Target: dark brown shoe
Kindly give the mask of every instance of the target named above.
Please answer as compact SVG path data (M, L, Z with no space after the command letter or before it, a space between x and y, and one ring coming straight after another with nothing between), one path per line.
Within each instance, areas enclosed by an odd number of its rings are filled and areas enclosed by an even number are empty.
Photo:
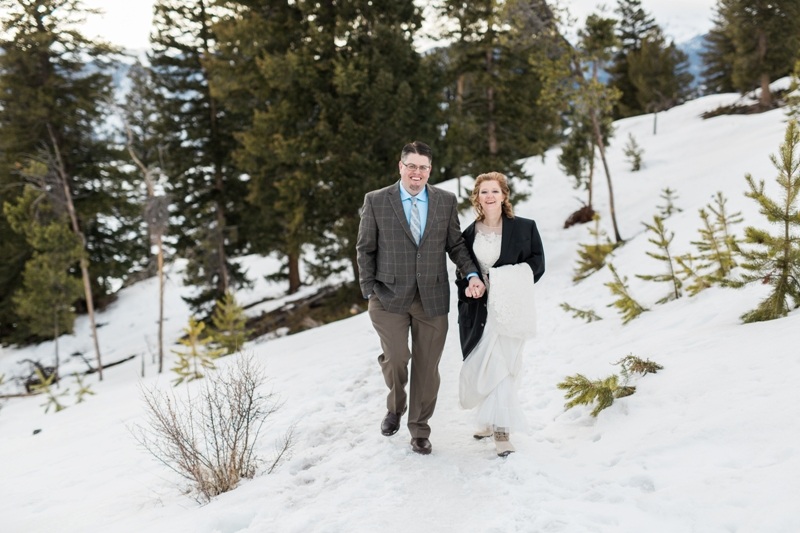
M401 417L405 413L406 409L405 407L402 412L397 413L388 411L381 423L381 433L385 436L390 436L395 434L399 430Z
M424 455L430 454L432 450L432 446L428 438L411 438L411 447L414 452Z

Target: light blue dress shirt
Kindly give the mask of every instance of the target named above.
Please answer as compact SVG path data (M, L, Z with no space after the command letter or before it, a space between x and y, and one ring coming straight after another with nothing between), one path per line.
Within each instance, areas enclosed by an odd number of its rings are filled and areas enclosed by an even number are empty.
M420 238L421 239L425 232L428 210L428 199L427 188L424 188L417 196L416 194L418 208L420 216L420 225L421 229ZM400 194L403 207L407 222L410 224L410 216L412 204L412 196L400 183Z

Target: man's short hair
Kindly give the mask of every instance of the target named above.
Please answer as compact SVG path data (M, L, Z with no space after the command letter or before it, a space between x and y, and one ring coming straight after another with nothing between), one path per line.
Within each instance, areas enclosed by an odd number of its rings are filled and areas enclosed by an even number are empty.
M426 156L432 162L432 151L430 147L426 144L420 141L412 141L404 146L401 152L401 161L405 161L406 156L411 153L420 154L418 155Z

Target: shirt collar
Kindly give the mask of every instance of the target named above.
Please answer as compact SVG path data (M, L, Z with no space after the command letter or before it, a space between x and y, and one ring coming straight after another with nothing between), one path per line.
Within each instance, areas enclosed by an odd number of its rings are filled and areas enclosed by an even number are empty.
M411 200L412 196L402 185L400 182L398 185L400 189L401 201ZM428 200L427 186L416 196L417 200L423 202L427 202Z

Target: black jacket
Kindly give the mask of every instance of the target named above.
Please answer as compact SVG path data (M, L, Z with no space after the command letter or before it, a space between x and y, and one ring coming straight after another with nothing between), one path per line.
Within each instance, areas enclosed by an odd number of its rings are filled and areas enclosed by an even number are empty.
M534 220L517 217L512 219L504 216L503 221L501 252L499 258L493 267L497 267L525 262L531 267L534 283L541 278L545 270L545 260L542 242ZM486 293L481 299L469 298L464 294L469 282L458 272L456 281L458 298L458 320L462 353L464 360L476 345L482 336L488 314ZM475 224L474 222L462 232L474 264L479 264L474 254L473 247L475 236Z

